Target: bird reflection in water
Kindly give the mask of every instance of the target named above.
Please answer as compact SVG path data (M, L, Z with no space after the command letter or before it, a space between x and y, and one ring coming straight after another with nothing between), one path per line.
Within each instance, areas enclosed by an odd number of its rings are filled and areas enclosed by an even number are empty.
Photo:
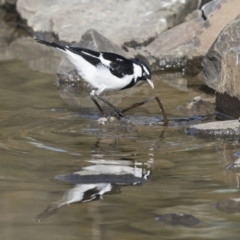
M64 175L60 175L55 177L57 179L74 185L74 187L69 190L65 192L62 199L52 203L47 207L45 211L36 216L35 220L39 222L56 213L60 207L73 203L85 203L90 202L96 200L102 199L104 194L115 194L120 193L120 188L123 186L137 185L141 185L145 183L150 175L151 171L151 164L147 162L143 163L130 161L120 161L90 160L91 165L87 166L81 168L80 171Z

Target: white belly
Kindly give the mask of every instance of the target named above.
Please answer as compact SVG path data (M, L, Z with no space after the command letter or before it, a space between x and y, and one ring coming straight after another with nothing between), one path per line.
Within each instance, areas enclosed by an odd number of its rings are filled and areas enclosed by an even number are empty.
M133 79L133 75L127 75L121 78L119 78L111 74L110 70L106 67L102 66L102 65L97 67L97 68L88 62L79 55L74 54L70 51L66 51L66 53L67 57L77 70L79 75L87 82L89 83L91 87L98 90L98 94L99 94L104 91L109 90L119 90L123 88L129 84L132 80Z

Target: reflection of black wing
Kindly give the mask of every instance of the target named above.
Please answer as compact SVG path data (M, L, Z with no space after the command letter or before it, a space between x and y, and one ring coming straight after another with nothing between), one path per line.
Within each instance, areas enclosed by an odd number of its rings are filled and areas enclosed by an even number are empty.
M146 182L146 179L137 177L132 174L125 173L125 174L98 174L93 174L89 173L88 175L84 174L81 175L81 171L77 173L73 173L65 175L60 175L55 177L56 179L64 181L69 183L76 184L88 184L107 183L114 183L120 185L143 184L142 183Z
M133 66L132 61L129 60L117 54L112 53L108 53L104 52L102 56L103 56L103 58L111 62L109 66L111 73L117 77L121 78L125 76L126 75L132 75L133 73Z

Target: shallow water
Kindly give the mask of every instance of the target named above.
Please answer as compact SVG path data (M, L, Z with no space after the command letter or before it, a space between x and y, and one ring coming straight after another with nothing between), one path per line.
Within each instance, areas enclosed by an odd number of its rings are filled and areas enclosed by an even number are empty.
M219 140L208 140L185 135L184 131L189 123L185 122L167 127L142 125L135 122L130 126L115 124L111 128L97 125L98 113L92 109L82 112L81 108L69 106L58 94L55 74L46 74L32 70L24 63L18 60L0 61L0 180L1 195L0 202L1 215L0 222L1 228L0 239L146 239L238 239L239 225L239 214L229 214L219 211L214 207L217 201L232 197L239 198L238 175L224 169L238 157L234 155L239 149L239 142L226 142ZM119 105L123 107L134 101L140 101L153 95L161 96L168 116L185 116L183 112L177 110L178 106L190 100L192 96L191 91L180 91L168 86L164 81L164 76L155 76L153 80L157 88L153 92L147 84L132 96L124 99ZM171 226L154 220L157 215L176 212L191 214L200 220L200 224L190 228L182 226ZM129 113L131 120L143 115L145 119L160 114L156 103L152 102ZM91 175L91 185L70 178L68 184L55 176L70 174L81 170L82 175ZM126 172L136 177L131 180L127 180L120 175ZM95 177L98 172L108 175L104 181Z

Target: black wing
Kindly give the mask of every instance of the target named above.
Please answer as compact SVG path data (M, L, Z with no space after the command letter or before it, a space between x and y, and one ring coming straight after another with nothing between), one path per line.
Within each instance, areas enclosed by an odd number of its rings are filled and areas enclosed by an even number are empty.
M85 59L87 61L93 65L96 66L100 64L101 64L101 62L99 58L100 57L100 53L92 50L82 48L72 47L67 48L74 53L75 53L79 55Z
M102 54L103 58L111 62L109 66L109 68L112 74L120 78L124 77L126 75L132 75L133 73L133 65L132 61L127 59L120 55L112 53L103 52Z
M125 75L129 75L133 74L133 65L132 61L127 59L120 55L114 53L104 52L97 52L92 50L81 48L79 48L69 47L69 50L77 54L81 55L84 59L90 63L95 66L99 65L103 65L109 69L114 76L121 78L125 76ZM108 65L101 61L101 57L102 58L110 62Z
M55 42L47 42L39 39L35 39L37 42L48 46L56 48L62 51L64 51L68 50L74 53L79 55L94 66L103 65L109 69L113 75L120 78L124 77L126 75L132 75L133 73L133 61L125 58L123 56L113 53L106 52L102 52L102 53L88 49L75 47L62 46L62 45L54 43ZM101 61L102 58L110 62L106 65L105 63Z

